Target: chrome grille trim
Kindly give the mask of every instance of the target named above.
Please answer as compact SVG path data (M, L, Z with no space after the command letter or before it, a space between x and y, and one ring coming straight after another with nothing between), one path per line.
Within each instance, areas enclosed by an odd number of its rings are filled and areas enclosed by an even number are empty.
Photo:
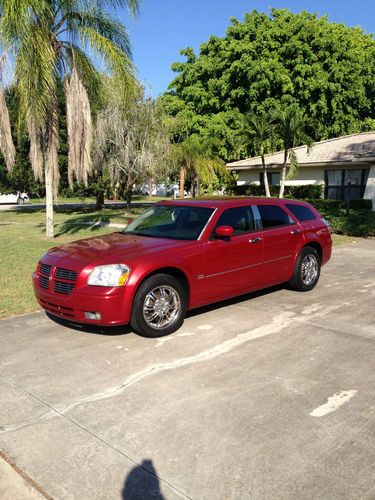
M76 281L77 277L77 272L76 272L72 270L61 268L56 268L54 275L55 275L55 278L58 278L71 281Z
M45 276L41 275L39 275L39 285L41 288L48 289L49 287L49 278Z
M52 273L51 272L52 267L53 266L41 263L40 264L40 272L45 275L48 276Z

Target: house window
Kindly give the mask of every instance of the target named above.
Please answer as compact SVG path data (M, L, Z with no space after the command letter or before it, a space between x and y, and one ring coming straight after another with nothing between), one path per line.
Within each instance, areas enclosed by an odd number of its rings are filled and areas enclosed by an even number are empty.
M343 170L325 170L325 198L334 199L345 199L349 196L350 199L356 199L363 198L368 176L369 169L347 169Z
M267 172L267 176L269 185L275 186L279 186L280 184L280 172ZM260 179L260 185L264 186L264 173L262 172L261 171L259 181Z

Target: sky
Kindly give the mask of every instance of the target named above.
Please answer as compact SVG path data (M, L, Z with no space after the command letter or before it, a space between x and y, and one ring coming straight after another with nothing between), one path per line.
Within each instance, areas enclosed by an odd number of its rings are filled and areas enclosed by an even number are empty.
M230 24L231 16L243 21L245 13L255 9L259 11L269 13L271 7L280 8L288 8L294 12L299 12L303 9L323 15L328 15L329 20L336 22L341 22L349 26L360 26L368 33L375 33L375 5L374 0L283 0L264 1L236 0L141 0L140 14L134 19L124 14L120 15L121 19L127 27L133 48L133 58L138 71L138 76L146 88L148 94L155 97L166 90L174 75L170 68L172 63L184 59L179 56L179 50L191 45L198 53L200 44L206 41L210 35L224 36L226 29Z

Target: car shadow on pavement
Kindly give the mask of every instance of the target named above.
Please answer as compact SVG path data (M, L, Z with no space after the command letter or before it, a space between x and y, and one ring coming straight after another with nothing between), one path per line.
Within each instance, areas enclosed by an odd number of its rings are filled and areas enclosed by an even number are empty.
M128 334L133 332L130 325L125 325L109 327L100 326L100 325L78 323L62 318L53 315L47 312L45 312L48 318L60 325L74 330L81 331L87 333L91 333L99 335L114 336Z
M151 460L146 459L139 465L138 465L131 470L125 479L122 491L122 500L165 500L160 490L160 486L156 471Z
M286 284L281 284L257 291L248 293L241 295L205 306L197 308L187 312L186 318L192 317L229 306L233 305L253 299L274 293L286 288Z
M108 327L101 326L99 325L79 323L55 316L47 312L45 312L49 319L62 326L87 333L91 333L99 335L116 336L127 334L134 333L130 325L123 325ZM266 295L277 292L286 287L286 285L281 284L254 292L249 293L228 299L191 310L186 313L186 318L189 318L229 306Z

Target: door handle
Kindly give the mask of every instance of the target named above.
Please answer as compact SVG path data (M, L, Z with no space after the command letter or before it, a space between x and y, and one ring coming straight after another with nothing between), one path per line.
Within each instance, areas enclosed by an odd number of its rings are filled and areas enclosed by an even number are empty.
M251 239L250 238L249 243L258 243L262 241L262 238L260 237L256 237L256 238Z
M293 235L300 234L302 231L299 229L294 229L296 230L292 230L290 234Z

